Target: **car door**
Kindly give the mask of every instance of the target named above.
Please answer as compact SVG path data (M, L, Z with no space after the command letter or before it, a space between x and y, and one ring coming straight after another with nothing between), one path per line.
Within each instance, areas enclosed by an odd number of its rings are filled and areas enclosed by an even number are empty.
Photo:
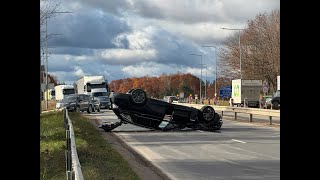
M83 95L79 95L79 104L81 111L83 111L87 109L86 101L85 100L85 96Z

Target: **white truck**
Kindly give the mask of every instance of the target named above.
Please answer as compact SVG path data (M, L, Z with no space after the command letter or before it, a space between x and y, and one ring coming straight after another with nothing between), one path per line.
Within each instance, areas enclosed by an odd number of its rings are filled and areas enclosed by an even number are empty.
M104 76L83 76L83 77L77 80L75 84L77 92L77 94L87 94L95 97L100 96L109 96L109 90L108 85L105 80Z
M233 100L233 104L239 107L240 106L244 106L244 101L246 98L247 102L247 106L250 107L259 107L259 103L260 95L262 91L262 80L250 80L238 79L234 79L236 80L232 80L232 93L231 97Z
M75 90L73 86L71 85L58 85L54 87L55 93L55 99L59 101L60 100L64 99L65 94L66 95L75 94Z

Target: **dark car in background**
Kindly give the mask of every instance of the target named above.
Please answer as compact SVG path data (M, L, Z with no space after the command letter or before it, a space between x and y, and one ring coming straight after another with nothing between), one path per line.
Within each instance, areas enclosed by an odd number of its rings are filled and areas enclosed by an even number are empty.
M195 108L169 103L164 101L151 98L147 98L145 91L141 89L132 89L125 93L114 93L111 99L113 106L113 110L120 120L121 121L111 124L105 124L99 127L106 131L110 131L115 128L119 126L123 123L128 123L147 128L153 129L157 129L165 131L174 130L180 130L186 128L197 129L209 131L214 130L219 130L223 123L220 115L210 106L203 106L200 110Z
M90 97L92 98L93 108L93 112L97 112L95 111L100 112L100 108L101 110L100 106L100 102L98 98L96 97Z
M271 100L271 108L274 109L280 109L280 90L278 90L274 95Z
M64 99L60 100L57 101L56 105L56 109L59 109L64 108L68 106L72 103L76 103L78 100L78 96L74 94L70 95L65 95Z
M77 100L71 102L66 108L68 109L66 110L73 111L81 112L88 111L86 112L90 113L94 111L94 104L90 95L82 94L72 94L74 95L69 95L68 98L73 98Z
M99 100L100 104L100 108L103 109L112 109L111 104L110 97L108 96L98 96L93 98L97 98Z

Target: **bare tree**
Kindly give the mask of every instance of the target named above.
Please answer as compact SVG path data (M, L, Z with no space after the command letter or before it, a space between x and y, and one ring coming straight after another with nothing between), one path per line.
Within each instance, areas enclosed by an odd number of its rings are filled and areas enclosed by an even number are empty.
M44 0L40 0L40 34L41 40L40 42L42 47L43 42L45 41L47 37L45 37L45 30L44 30L46 22L47 19L53 17L55 15L59 8L61 3L60 2L56 2Z
M271 90L276 90L276 79L279 74L280 76L280 10L274 10L269 14L265 13L257 15L254 20L249 20L247 25L249 26L241 33L241 49L242 62L241 65L243 79L256 79L267 80L271 86ZM239 34L236 34L228 38L224 43L225 46L219 50L219 67L221 67L219 74L226 76L224 77L238 78L239 76L240 65L239 58L239 47L238 40Z

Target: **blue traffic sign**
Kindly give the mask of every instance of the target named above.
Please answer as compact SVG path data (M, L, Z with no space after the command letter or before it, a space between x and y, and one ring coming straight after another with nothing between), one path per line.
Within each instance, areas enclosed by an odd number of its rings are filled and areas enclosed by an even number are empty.
M230 98L231 96L232 91L231 86L226 86L220 89L220 98Z

